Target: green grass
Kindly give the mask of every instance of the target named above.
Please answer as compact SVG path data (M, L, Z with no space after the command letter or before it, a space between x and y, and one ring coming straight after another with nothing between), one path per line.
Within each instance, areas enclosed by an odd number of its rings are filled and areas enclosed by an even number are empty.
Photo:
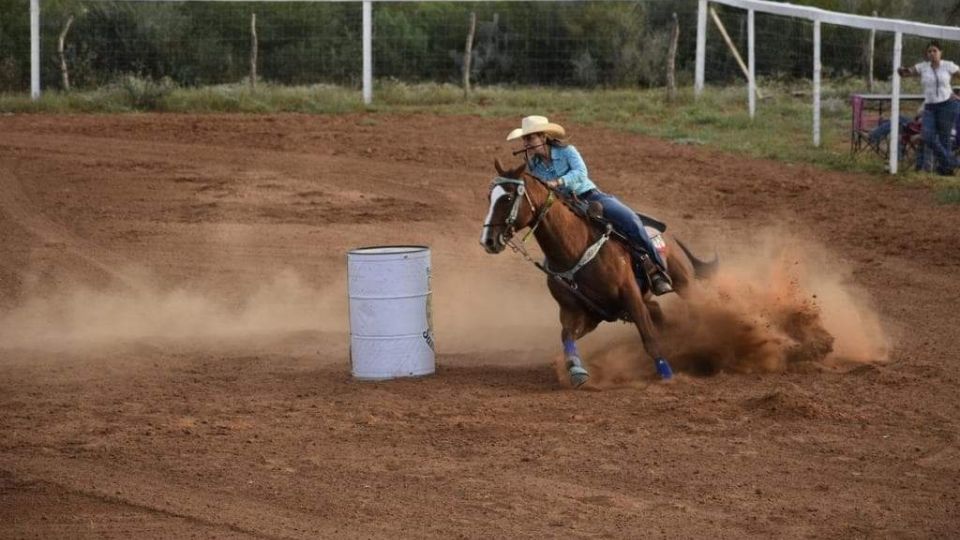
M952 204L956 205L960 204L960 185L955 182L950 183L945 183L937 188L937 201L942 204Z
M577 125L597 125L689 144L697 144L734 153L791 163L807 163L828 169L870 173L882 180L891 178L883 172L886 161L868 151L852 157L849 151L850 108L849 95L866 87L861 80L828 81L822 89L821 148L813 147L810 82L761 81L763 99L758 99L755 119L748 116L745 86L707 87L700 99L694 99L692 87L682 88L676 101L668 102L664 89L592 89L509 87L478 87L466 98L459 85L428 83L411 84L390 80L377 81L373 105L363 105L360 89L328 85L287 87L260 82L255 91L243 83L196 88L180 88L167 81L150 81L128 76L97 90L68 92L47 91L35 102L25 95L0 94L0 113L118 113L143 110L186 113L263 113L294 112L332 114L358 112L381 113L416 112L443 115L472 115L515 118L540 113L564 121L575 134ZM939 201L956 204L958 188L950 180L912 172L906 166L895 181L926 184L939 190Z

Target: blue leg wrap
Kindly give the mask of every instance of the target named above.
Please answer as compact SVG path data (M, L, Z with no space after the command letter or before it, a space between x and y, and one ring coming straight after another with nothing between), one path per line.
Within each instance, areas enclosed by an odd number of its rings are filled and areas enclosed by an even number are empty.
M566 367L572 384L574 388L580 388L589 378L589 373L583 366L582 360L580 358L574 340L564 338L563 342L566 361Z
M668 362L665 358L656 358L655 361L656 370L663 380L668 380L672 378L673 374L672 370Z

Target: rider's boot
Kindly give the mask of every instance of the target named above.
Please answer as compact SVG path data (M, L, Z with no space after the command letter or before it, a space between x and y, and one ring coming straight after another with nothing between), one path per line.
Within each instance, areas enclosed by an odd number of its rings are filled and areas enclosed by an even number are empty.
M668 274L654 263L649 256L645 256L642 265L643 269L649 280L653 294L659 296L673 292L672 282Z

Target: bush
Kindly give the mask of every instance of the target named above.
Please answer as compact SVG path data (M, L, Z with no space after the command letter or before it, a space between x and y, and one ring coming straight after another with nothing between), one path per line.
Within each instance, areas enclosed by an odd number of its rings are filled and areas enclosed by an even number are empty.
M131 108L141 110L161 110L161 103L177 86L175 82L168 77L163 77L159 81L135 75L124 75L117 84L121 89Z

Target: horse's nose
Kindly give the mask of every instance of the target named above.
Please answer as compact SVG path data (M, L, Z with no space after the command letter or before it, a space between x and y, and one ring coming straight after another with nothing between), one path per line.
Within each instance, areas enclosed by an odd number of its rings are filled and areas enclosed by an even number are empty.
M495 249L496 247L495 242L492 236L488 236L480 242L488 253L495 253Z

